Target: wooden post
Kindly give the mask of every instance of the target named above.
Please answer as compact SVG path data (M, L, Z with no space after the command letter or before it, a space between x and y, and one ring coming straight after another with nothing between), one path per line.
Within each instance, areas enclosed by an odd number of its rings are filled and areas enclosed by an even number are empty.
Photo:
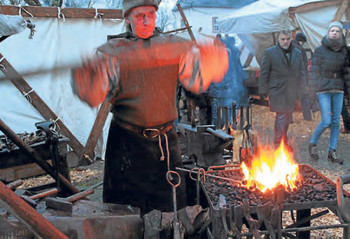
M54 239L68 239L68 237L66 236L54 226L44 217L6 186L0 181L0 199L3 203L4 208L10 212L20 221L28 227L30 231L41 238Z
M13 67L3 56L0 52L0 62L4 67L0 68L1 70L10 80L22 94L25 92L27 93L30 92L31 101L30 102L43 117L47 120L58 120L56 122L59 126L63 134L70 139L69 144L73 149L78 158L83 154L84 147L59 118L49 107L31 87L23 78Z
M98 139L102 132L103 127L105 123L107 117L109 113L110 104L106 99L101 105L99 109L99 111L94 123L93 127L90 133L88 140L86 144L82 155L80 159L80 161L83 165L83 159L89 160L91 164L94 156L94 150L96 146Z
M342 17L347 10L349 2L349 0L343 0L341 4L337 10L337 11L332 21L340 21Z
M196 40L191 29L191 28L188 23L187 19L184 13L180 4L178 2L176 5L183 20L187 30L189 34L192 41L196 42Z

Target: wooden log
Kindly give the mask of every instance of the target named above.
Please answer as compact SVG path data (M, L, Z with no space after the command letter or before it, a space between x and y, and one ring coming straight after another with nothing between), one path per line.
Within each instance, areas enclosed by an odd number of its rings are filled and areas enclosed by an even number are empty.
M0 62L4 67L0 68L3 73L7 76L20 92L30 92L31 101L29 101L36 109L46 120L50 120L54 119L55 120L59 119L59 118L40 97L23 78L13 67L3 56L0 52ZM73 134L60 119L56 123L58 124L63 135L70 139L69 144L77 155L79 159L83 152L84 147Z
M17 195L13 191L8 188L0 181L0 198L5 209L12 213L15 217L28 227L34 234L42 238L55 239L68 239L68 237L66 236L54 226L44 217L34 209L26 203Z

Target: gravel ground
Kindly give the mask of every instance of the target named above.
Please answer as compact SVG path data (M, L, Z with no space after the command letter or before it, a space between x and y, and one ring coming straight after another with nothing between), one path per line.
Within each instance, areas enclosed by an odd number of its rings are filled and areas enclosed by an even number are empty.
M301 164L306 164L311 166L315 169L334 182L336 182L337 177L343 175L350 174L350 134L339 134L338 153L344 160L344 164L342 165L332 163L327 160L327 152L329 136L329 129L321 137L318 147L320 154L320 158L317 162L309 158L307 147L312 133L320 120L320 116L319 112L314 112L314 119L311 121L304 121L301 113L297 112L293 114L293 122L290 126L288 135L294 147L296 161ZM104 164L101 159L88 166L82 166L72 169L70 172L73 184L82 189L94 185L102 180L103 176L103 168ZM259 136L261 142L271 144L273 134L274 114L269 112L268 107L253 105L253 111L252 115L253 127ZM342 229L329 229L310 232L312 238L342 238ZM327 215L319 218L312 221L312 226L322 225L339 224L338 217L332 213L328 213ZM23 189L29 187L36 185L41 185L52 181L49 176L42 176L40 177L32 178L24 181ZM102 201L102 186L95 188L95 194L88 196L93 200L98 201ZM291 224L291 219L290 212L283 212L283 224ZM312 214L325 210L325 208L312 209ZM345 185L345 189L350 192L350 185Z

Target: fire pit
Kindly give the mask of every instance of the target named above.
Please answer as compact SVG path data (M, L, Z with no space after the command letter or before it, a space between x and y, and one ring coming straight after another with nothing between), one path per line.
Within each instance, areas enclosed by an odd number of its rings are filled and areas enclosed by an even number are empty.
M190 176L194 179L191 175L195 170L197 174L197 199L199 203L199 187L203 191L208 205L212 210L212 224L207 233L213 238L240 238L244 236L253 236L259 239L261 234L266 234L273 238L289 237L294 238L309 238L312 230L343 227L345 237L350 239L350 221L348 217L350 213L350 208L346 206L350 201L350 194L342 189L343 185L341 181L345 183L350 183L350 175L337 180L337 185L320 173L307 165L298 165L293 158L293 151L282 143L280 147L275 150L268 147L261 146L250 159L237 165L210 166L206 172L204 169L192 170ZM310 227L310 221L329 212L329 210L338 215L342 224L332 225L323 225L316 227ZM282 223L282 211L296 211L296 220L293 212L291 215L294 223L283 228ZM311 208L329 208L326 210L311 216ZM241 232L244 224L248 227L249 232Z
M263 192L255 188L248 188L244 183L244 176L240 168L230 169L227 166L211 168L204 173L208 176L201 177L207 179L201 182L201 187L204 193L206 199L212 211L212 225L210 233L213 238L226 238L229 236L236 238L243 236L254 235L258 238L259 234L280 235L288 236L289 232L296 232L304 238L309 236L311 230L349 226L344 224L332 225L325 225L313 228L309 227L310 220L328 213L328 209L316 215L310 216L312 208L327 208L337 214L337 193L336 186L333 182L323 175L307 165L299 165L299 173L301 178L297 181L295 190L287 190L280 186L270 190ZM297 210L298 217L295 223L282 229L281 220L282 211L290 211ZM247 224L250 231L249 233L242 233L243 224ZM344 191L344 198L350 198L349 192ZM300 228L300 226L308 226L305 228Z

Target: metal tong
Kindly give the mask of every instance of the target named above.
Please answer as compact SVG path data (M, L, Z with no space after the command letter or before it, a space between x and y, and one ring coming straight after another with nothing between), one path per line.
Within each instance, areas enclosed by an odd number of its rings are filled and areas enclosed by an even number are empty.
M174 210L173 233L173 238L176 239L183 239L184 237L184 233L181 232L181 227L180 222L178 218L177 209L176 189L181 183L181 178L178 172L169 170L166 174L166 178L168 182L172 187L173 206ZM175 185L173 182L176 178L177 176L177 182Z

